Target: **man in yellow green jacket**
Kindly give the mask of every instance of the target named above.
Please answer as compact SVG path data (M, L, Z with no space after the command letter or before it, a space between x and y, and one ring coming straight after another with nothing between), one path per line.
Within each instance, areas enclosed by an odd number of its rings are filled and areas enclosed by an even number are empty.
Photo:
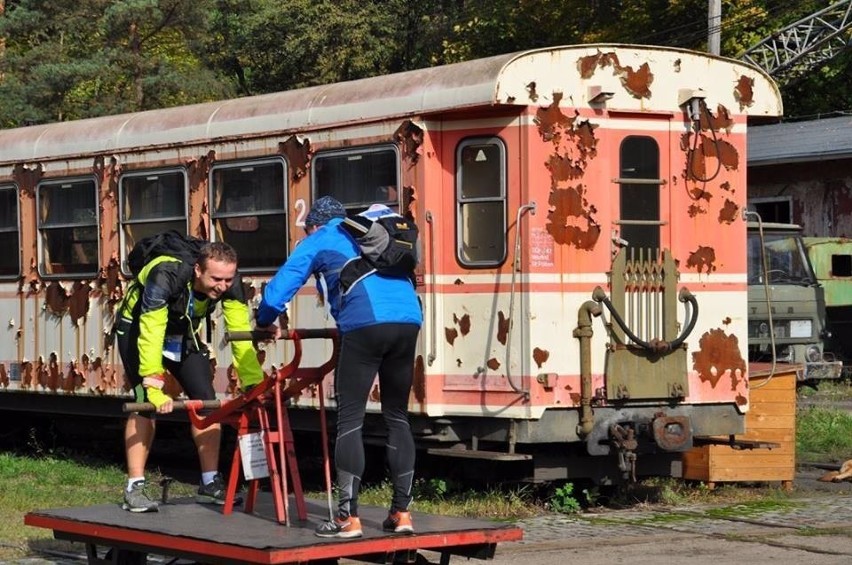
M127 298L118 312L119 319L116 329L118 349L124 365L126 378L133 388L137 402L151 402L159 415L173 410L173 400L163 389L166 371L173 375L190 399L215 400L212 372L207 348L198 335L202 321L221 303L227 331L247 331L251 329L249 310L237 268L237 254L231 246L221 241L204 244L194 265L168 255L156 257L146 264L128 290ZM145 466L155 434L155 419L148 413L133 413L128 419L125 431L125 444L128 472L123 508L132 512L157 512L158 504L145 493ZM218 423L203 430L192 428L201 468L201 480L196 499L200 503L225 504L225 483L218 470L221 429ZM257 384L264 377L252 343L235 341L232 345L234 364L243 388Z

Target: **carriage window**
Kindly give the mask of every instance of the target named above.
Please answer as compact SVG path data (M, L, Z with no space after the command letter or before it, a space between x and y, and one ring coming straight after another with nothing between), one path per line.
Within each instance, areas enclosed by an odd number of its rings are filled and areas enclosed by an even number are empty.
M333 151L318 154L314 157L312 167L315 198L329 195L337 199L352 213L358 213L375 203L382 203L398 211L399 203L399 156L395 146L387 147L361 148L355 150Z
M0 277L17 277L20 273L20 248L18 213L18 194L15 186L0 186L0 248L8 251L0 254Z
M127 255L137 241L145 237L171 229L187 234L186 203L187 178L183 170L161 170L126 174L121 176L119 183L120 207L120 219L124 252L122 257L125 261Z
M93 179L39 183L37 190L40 266L43 275L69 274L86 275L96 275L98 267L98 244L97 185Z
M458 146L456 159L457 209L457 258L463 264L469 266L493 266L502 262L506 255L506 191L506 162L505 147L499 138L466 139Z
M620 212L621 238L628 242L627 247L628 253L638 255L640 251L647 256L656 257L660 247L660 186L663 182L660 178L659 148L655 140L649 137L631 136L623 140L620 151Z
M276 269L285 261L287 254L286 177L286 166L283 160L275 159L222 164L214 166L210 173L213 230L216 240L225 242L233 246L238 253L241 272Z

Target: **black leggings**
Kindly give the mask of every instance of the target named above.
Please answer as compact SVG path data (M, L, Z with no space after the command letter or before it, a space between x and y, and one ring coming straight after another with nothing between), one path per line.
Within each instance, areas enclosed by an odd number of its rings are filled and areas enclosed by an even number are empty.
M184 347L182 354L182 359L179 363L163 357L164 367L172 374L181 386L188 398L198 400L214 400L216 396L212 382L213 376L209 358L206 354ZM142 378L139 374L139 357L138 342L140 325L138 320L131 322L123 318L118 324L116 329L118 350L124 366L125 377L133 390L136 398L136 402L148 402L142 384ZM153 414L144 412L139 415L152 418Z
M335 461L340 517L358 516L358 493L365 464L365 458L362 431L368 397L375 377L378 372L382 413L387 432L386 453L394 490L390 511L407 510L411 500L415 458L415 446L408 419L408 401L413 378L414 362L419 326L411 324L379 324L344 333L341 338L341 349L335 373L335 391L338 408Z

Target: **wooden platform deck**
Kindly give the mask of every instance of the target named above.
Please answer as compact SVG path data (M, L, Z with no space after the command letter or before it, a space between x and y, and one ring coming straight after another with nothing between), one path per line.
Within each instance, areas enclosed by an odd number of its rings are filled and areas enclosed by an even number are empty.
M308 521L285 526L276 522L271 496L261 492L253 515L237 509L231 515L223 515L219 507L198 504L190 499L179 499L162 506L157 513L129 513L116 504L34 511L25 516L25 525L52 529L56 538L86 543L90 563L145 563L146 554L167 556L207 563L256 563L269 564L331 562L343 558L386 563L416 561L418 549L440 552L442 565L453 555L484 559L493 557L497 543L523 539L521 528L495 522L440 516L413 512L415 533L409 536L382 532L381 523L388 513L384 508L361 506L360 513L364 536L350 540L318 538L314 534L314 528L328 517L328 507L323 503L308 499Z

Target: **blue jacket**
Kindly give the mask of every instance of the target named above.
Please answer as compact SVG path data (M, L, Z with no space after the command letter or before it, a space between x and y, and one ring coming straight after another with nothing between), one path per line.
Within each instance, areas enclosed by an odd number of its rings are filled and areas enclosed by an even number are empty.
M340 226L342 218L334 218L298 244L287 260L265 287L262 299L256 314L256 325L262 327L273 324L286 305L312 274L322 274L329 294L325 297L339 330L343 333L364 327L385 323L406 323L420 326L423 322L420 304L411 282L407 279L383 276L377 273L368 276L353 286L345 296L340 295L339 274L347 260L360 256L358 245Z

